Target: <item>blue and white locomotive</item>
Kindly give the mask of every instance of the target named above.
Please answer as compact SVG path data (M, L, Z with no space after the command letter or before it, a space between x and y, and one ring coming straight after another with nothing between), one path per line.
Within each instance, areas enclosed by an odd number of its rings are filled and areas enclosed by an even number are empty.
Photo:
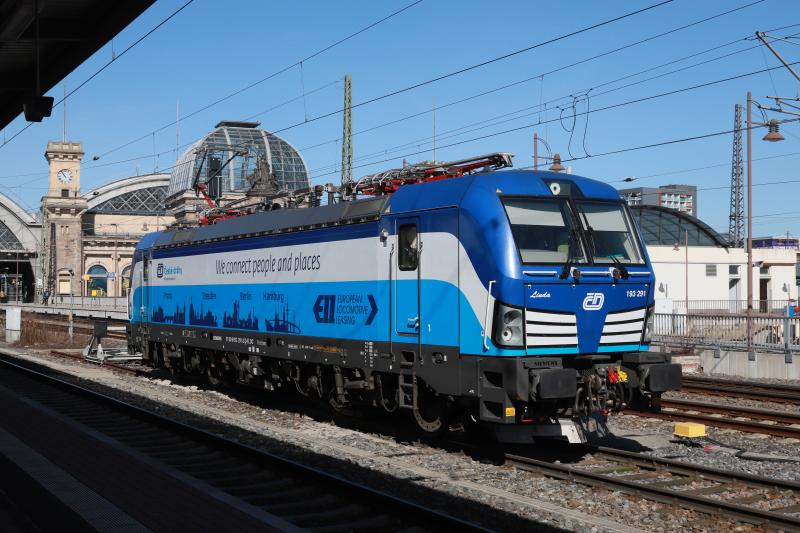
M265 209L210 224L171 229L145 236L135 250L130 297L129 346L142 351L148 363L182 372L206 374L213 383L223 380L270 389L287 386L338 409L371 406L388 411L407 409L422 432L436 434L459 422L483 425L504 442L531 442L538 437L561 437L577 443L608 413L635 402L657 406L662 391L680 388L681 369L664 354L649 351L653 315L654 275L643 242L626 207L613 187L587 178L550 172L512 170L468 173L481 167L498 168L511 159L506 153L479 159L477 165L426 168L422 175L409 172L358 184L351 192L369 192L368 199L346 193L324 205L303 208Z

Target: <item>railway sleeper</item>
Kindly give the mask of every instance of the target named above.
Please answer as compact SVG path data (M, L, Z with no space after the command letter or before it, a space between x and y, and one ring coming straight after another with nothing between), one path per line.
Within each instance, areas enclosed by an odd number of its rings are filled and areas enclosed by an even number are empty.
M270 512L283 516L295 514L301 514L306 511L308 507L307 502L303 501L294 501L269 506ZM342 502L341 498L329 493L323 493L318 497L314 498L314 509L320 512L335 509L340 506Z
M217 471L221 468L228 468L234 466L239 466L243 464L241 460L235 457L229 455L209 456L197 456L194 455L170 461L170 465L183 470L204 469L209 472Z
M266 509L270 506L285 502L292 502L300 500L311 501L315 498L324 494L320 489L306 485L302 485L298 486L296 482L289 479L282 480L282 485L276 482L273 492L265 494L255 494L251 496L244 495L239 497L241 497L253 505Z
M163 437L156 440L148 439L140 439L132 438L126 441L129 445L149 454L162 450L184 449L186 444L189 444L185 438L177 436L171 436L169 437Z
M242 476L225 481L219 481L215 484L228 493L233 495L260 494L274 489L278 482L284 479L270 472L262 475L249 476Z
M705 495L718 494L726 492L735 490L735 488L729 484L721 483L716 485L695 489L685 491L686 494L698 495L699 496Z
M196 455L213 452L218 453L223 453L204 445L197 444L183 449L167 449L167 450L150 453L151 456L162 460L167 461L174 457L177 458L185 457L187 453L198 454ZM126 439L124 442L128 442Z
M281 493L286 490L297 486L297 482L284 477L274 475L270 478L265 478L246 483L238 482L235 481L242 478L242 476L214 481L214 485L221 488L226 492L247 501L247 502L260 507L261 503L254 503L253 498L269 496L276 493Z
M198 449L197 452L181 450L170 453L158 454L153 454L153 456L174 466L186 462L194 462L198 460L203 460L214 461L222 458L229 457L224 452L210 449L206 450Z
M285 483L286 476L274 470L256 465L250 465L253 467L249 471L237 472L231 471L218 473L214 478L209 480L209 482L220 488L230 492L242 490L247 487L254 487L258 486L262 487L266 490L281 489L292 486Z
M285 519L301 527L307 528L334 523L349 522L364 518L369 518L373 512L362 505L358 504L350 504L345 506L341 506L327 511L309 512L307 506L305 512L301 512L293 515L285 515L277 513Z
M221 465L217 467L211 468L201 463L191 466L185 466L178 468L182 471L190 474L198 478L212 482L216 479L230 479L230 477L259 471L261 468L251 463L245 463L237 459L228 466Z
M343 531L379 531L391 528L396 528L399 521L387 515L379 515L373 514L361 520L346 523L342 523L330 525L314 526L312 530L316 533L331 533Z
M105 433L112 433L122 435L128 434L136 436L141 427L137 424L133 424L129 421L117 421L106 418L95 418L91 419L72 417L85 424ZM150 436L152 439L152 435L142 435L144 438Z

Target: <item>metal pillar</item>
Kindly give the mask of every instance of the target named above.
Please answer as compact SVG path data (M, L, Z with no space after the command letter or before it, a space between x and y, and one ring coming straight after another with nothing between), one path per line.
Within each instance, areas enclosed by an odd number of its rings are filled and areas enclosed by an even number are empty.
M351 75L347 74L344 79L344 94L343 117L342 152L341 179L341 185L343 186L352 182L352 160L353 156L352 143L352 118L351 113L352 99L352 82Z
M687 317L689 314L689 269L688 250L689 246L688 235L688 230L685 230L685 299L686 311Z
M751 110L752 106L752 96L749 90L747 96L747 264L746 272L747 278L747 342L748 360L755 361L755 354L753 348L753 326L752 322L753 306L753 265L752 242L752 114Z
M744 170L742 132L742 106L739 104L735 104L734 132L731 177L731 183L729 229L729 240L732 247L737 248L743 246L744 232L744 188L743 180Z

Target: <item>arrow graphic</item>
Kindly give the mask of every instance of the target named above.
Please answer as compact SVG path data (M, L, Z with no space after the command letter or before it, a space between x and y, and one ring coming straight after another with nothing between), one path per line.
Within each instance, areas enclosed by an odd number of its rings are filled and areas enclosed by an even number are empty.
M368 294L368 298L371 308L370 313L366 320L365 325L371 325L377 313L378 309L374 298L372 294Z

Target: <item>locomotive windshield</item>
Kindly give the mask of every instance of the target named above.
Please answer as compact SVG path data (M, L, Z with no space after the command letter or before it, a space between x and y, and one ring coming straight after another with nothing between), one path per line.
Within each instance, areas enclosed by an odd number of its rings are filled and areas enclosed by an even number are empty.
M569 205L565 199L505 198L503 202L510 224L512 233L523 263L586 263L586 258Z
M577 200L576 204L588 243L590 253L595 264L643 264L643 258L635 229L630 217L622 204L618 202L592 201L583 201Z

